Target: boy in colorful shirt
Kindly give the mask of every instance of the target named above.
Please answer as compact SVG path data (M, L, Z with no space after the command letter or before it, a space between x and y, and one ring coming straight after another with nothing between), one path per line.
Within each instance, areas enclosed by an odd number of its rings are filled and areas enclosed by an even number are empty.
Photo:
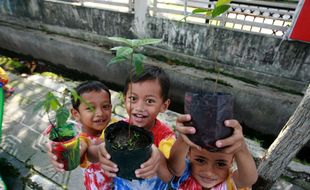
M3 89L5 98L7 98L13 94L14 90L14 88L9 88L7 85L7 84L9 80L9 78L7 74L4 69L3 70L0 66L0 87L4 88Z
M177 120L176 130L181 134L171 149L171 154L168 163L169 170L176 176L172 182L172 188L180 190L200 190L204 189L209 190L235 190L248 189L257 181L257 172L255 163L250 153L244 140L241 127L238 121L234 120L225 120L225 126L234 128L234 132L232 136L225 139L219 140L215 143L219 147L225 147L222 151L216 152L211 152L192 143L186 136L186 134L195 134L195 128L183 126L182 122L190 121L190 115L182 115ZM233 159L237 165L237 170L232 170Z
M172 175L168 170L166 160L169 156L171 147L175 141L175 136L172 130L168 126L156 119L158 114L166 111L170 103L169 95L170 83L168 76L162 69L154 66L145 66L145 67L142 73L138 74L133 71L131 75L132 77L126 80L124 91L125 97L125 104L126 110L129 116L128 122L139 127L141 127L152 132L154 137L154 142L152 156L148 161L142 164L140 168L136 170L136 178L143 178L140 180L129 180L115 176L118 169L116 164L109 160L110 156L105 149L105 144L96 147L92 147L92 150L89 149L90 154L94 155L94 160L99 159L105 172L107 175L115 177L113 180L115 190L122 189L133 189L137 190L154 189L158 190L163 189L167 189L169 180L170 182ZM159 159L153 159L155 153L160 155ZM98 148L99 150L99 158L98 157Z
M75 89L77 93L84 101L77 100L75 101L72 97L72 107L71 114L75 119L81 126L82 131L80 134L80 148L81 160L80 167L84 168L84 183L86 190L111 190L111 185L112 179L104 174L104 172L101 168L100 163L92 163L87 160L86 153L88 146L94 145L102 143L103 139L101 135L103 131L107 126L111 119L112 108L111 101L111 96L109 90L103 83L96 81L89 81L81 84ZM47 151L57 171L64 171L63 164L57 163L57 157L49 151ZM90 106L93 108L92 110Z

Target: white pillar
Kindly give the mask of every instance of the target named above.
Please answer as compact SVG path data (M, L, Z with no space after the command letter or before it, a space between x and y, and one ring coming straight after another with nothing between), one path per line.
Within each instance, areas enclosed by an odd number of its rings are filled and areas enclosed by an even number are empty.
M136 34L139 38L143 38L147 37L145 31L147 22L146 19L146 15L148 14L148 10L149 0L134 0L134 11L135 15L134 20L134 29L133 29Z

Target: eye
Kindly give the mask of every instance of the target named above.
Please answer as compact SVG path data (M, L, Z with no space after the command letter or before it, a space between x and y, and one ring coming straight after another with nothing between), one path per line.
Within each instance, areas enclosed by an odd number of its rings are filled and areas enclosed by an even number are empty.
M106 104L101 107L105 110L110 110L111 106L111 104Z
M155 103L155 100L153 99L147 99L144 101L148 104L152 104Z
M226 168L229 166L224 162L216 162L216 167L221 168Z
M134 96L129 96L128 98L131 103L132 101L132 103L136 101L138 99Z
M86 110L89 111L94 111L95 109L96 108L92 105L87 105Z
M202 165L206 163L205 159L200 158L196 158L195 160L198 164Z

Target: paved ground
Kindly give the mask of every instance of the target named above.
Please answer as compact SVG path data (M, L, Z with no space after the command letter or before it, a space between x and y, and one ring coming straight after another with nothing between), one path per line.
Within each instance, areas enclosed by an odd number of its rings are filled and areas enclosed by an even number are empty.
M71 172L61 173L55 172L48 159L44 145L47 140L41 133L48 125L47 117L43 114L32 115L32 111L36 101L44 96L47 91L54 90L60 91L65 87L64 83L59 83L55 81L38 75L34 75L27 77L22 77L10 74L11 84L15 89L15 94L5 101L5 106L3 128L3 137L0 146L0 159L4 158L10 162L11 168L6 169L5 173L10 176L9 184L14 190L25 189L30 189L59 190L64 188L65 184L68 184L68 189L73 190L80 190L84 189L83 184L83 176L80 167ZM121 102L118 93L112 91L112 102L114 106L114 117L121 117L125 115L124 109L120 106ZM302 190L302 189L287 182L283 181L279 181L273 186L272 190ZM160 119L167 122L171 126L174 124L176 113L169 111L164 114L160 115ZM264 151L253 143L249 141L249 146L253 150L254 157L258 157ZM65 84L69 86L76 86L76 82L66 81ZM15 169L20 175L14 174ZM23 184L27 184L24 189Z

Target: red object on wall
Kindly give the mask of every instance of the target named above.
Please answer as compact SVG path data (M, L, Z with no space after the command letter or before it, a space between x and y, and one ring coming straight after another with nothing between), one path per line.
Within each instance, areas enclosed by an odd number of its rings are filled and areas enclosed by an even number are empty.
M291 27L291 31L288 37L292 40L297 40L301 41L308 42L310 43L310 0L300 0L300 1L296 10L296 12L294 16L294 20Z

